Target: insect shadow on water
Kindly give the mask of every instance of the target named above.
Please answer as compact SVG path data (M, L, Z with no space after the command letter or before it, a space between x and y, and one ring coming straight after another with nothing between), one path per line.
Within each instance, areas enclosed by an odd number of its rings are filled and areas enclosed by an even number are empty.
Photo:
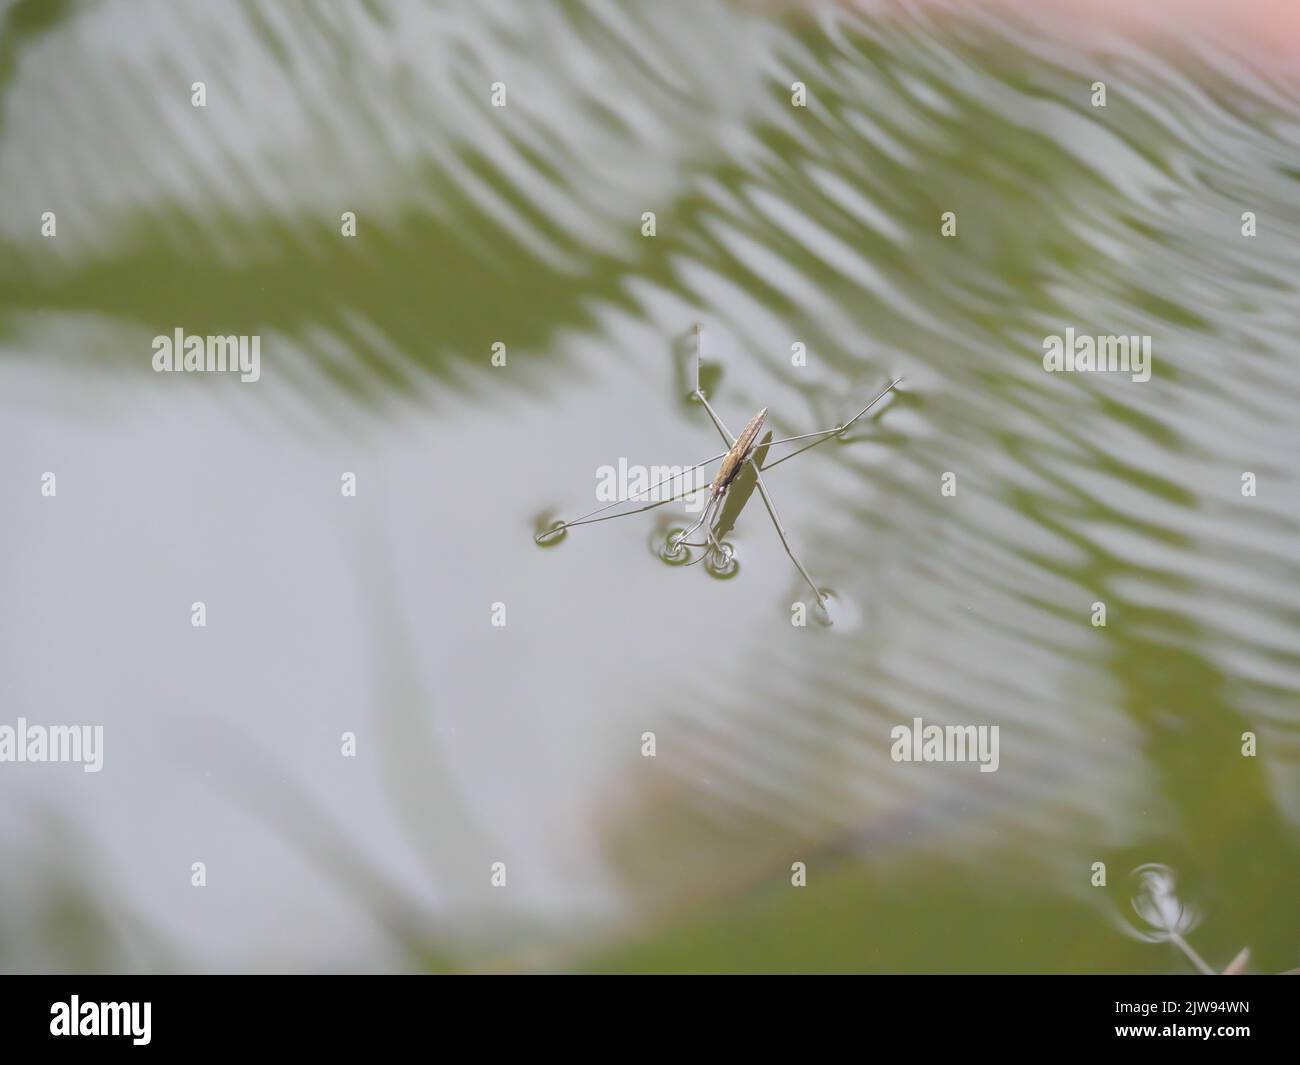
M613 515L604 512L649 495L654 490L721 459L717 473L707 489L709 496L700 517L690 528L670 535L664 557L671 562L685 557L685 547L701 547L706 552L699 560L713 556L713 565L724 572L734 563L732 549L722 541L756 487L787 553L824 611L827 596L816 584L792 546L761 472L846 432L904 379L896 378L852 418L829 429L773 440L770 431L761 443L757 443L767 412L766 406L751 418L738 437L733 435L710 404L701 385L702 326L693 327L696 338L693 397L700 401L726 444L728 449L572 520L556 522L535 537L537 543L546 545L565 533L569 528L638 514L685 498L703 489L693 486L664 498ZM765 458L771 447L800 441L811 442L780 458L768 463ZM705 540L693 542L689 539L702 529Z

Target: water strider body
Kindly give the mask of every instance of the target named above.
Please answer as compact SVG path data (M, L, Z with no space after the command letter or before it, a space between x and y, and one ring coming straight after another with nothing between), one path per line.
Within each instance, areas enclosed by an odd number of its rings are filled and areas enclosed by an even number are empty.
M765 406L753 417L725 455L717 473L709 489L709 501L696 524L670 541L670 553L675 556L679 553L682 545L701 525L705 526L709 544L691 546L713 546L718 552L724 565L730 560L729 549L718 541L712 530L712 519L727 491L751 457L758 434L761 430L768 410ZM696 395L703 400L703 394L697 383Z
M723 494L742 469L744 463L752 453L755 441L761 429L767 413L767 408L763 407L749 422L725 457L710 488L711 494L715 498Z
M825 604L825 593L820 590L792 548L753 454L758 436L762 429L769 408L764 407L753 416L738 437L732 435L710 404L700 385L700 349L702 345L702 327L696 325L694 329L697 339L694 397L700 400L728 446L728 450L595 510L570 521L562 521L535 537L539 544L574 526L626 516L669 503L697 491L693 489L630 511L603 517L593 516L649 493L666 482L720 459L722 463L709 487L709 499L698 521L689 529L669 538L669 555L679 556L684 545L715 549L724 564L730 560L730 549L718 541L712 525L727 492L747 464L753 470L757 487L787 553L821 604ZM819 438L805 447L811 447L844 432L899 384L901 377L894 380L865 407L849 420L830 429L766 442L765 448L794 441ZM691 543L688 538L703 526L707 543ZM762 468L768 468L798 453L797 451Z

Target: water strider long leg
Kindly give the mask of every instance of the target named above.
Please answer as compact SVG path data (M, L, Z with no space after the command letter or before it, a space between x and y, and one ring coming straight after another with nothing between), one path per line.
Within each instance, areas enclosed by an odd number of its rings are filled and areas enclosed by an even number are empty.
M844 433L849 427L866 413L899 384L905 378L899 377L892 382L865 407L846 423L827 430L780 439L768 442L765 447L817 437L822 438L772 462L764 464L763 469L769 469L811 448L825 442L833 436Z
M819 603L824 607L825 603L825 596L819 589L798 557L792 549L778 514L773 500L766 487L756 462L752 458L748 460L755 473L757 486L780 537L787 553L817 597Z
M695 368L695 388L693 393L702 403L726 443L730 446L735 444L736 438L725 425L709 403L702 389L700 379L700 372L702 356L703 327L697 323L694 328L696 339Z
M720 418L713 409L702 391L697 390L695 393L703 404L721 435L725 441L732 445L736 444L736 439L730 432Z
M892 382L865 407L845 423L826 430L783 438L768 442L767 447L817 437L826 437L844 432L873 407L900 383L905 378L899 377Z
M564 521L559 525L547 530L534 538L539 543L556 535L571 526L591 523L594 516L649 492L661 485L667 483L725 456L727 451L709 458L660 480L637 492L624 494L621 498L569 521ZM695 488L682 494L686 495L701 489ZM641 512L640 510L626 511L628 515ZM610 515L610 519L625 515ZM673 500L663 500L668 503Z
M769 441L765 446L770 447L786 443L821 437L818 443L845 432L899 384L905 378L901 376L894 380L855 415L847 421L830 429ZM699 398L725 441L734 445L736 439L710 405L700 385L700 373L702 338L702 326L696 325L697 346L695 366L695 389L693 394ZM776 465L783 458L768 465Z
M717 537L711 523L705 530L709 541L717 551L717 555L720 565L725 565L729 563L730 559L730 550L724 547Z
M700 521L689 530L674 538L671 547L674 553L682 545L694 547L707 547L711 546L716 550L720 564L725 565L730 560L731 551L720 542L712 527L713 520L721 506L723 496L719 496L711 501ZM707 540L703 543L695 543L687 541L686 537L692 534L702 523ZM711 508L714 514L708 513Z
M844 432L855 422L865 414L900 383L904 378L901 376L893 381L859 412L837 429L838 432Z
M697 547L704 547L715 546L721 553L723 549L712 529L713 520L717 515L720 499L711 499L700 519L688 529L673 538L672 547L682 546ZM706 542L691 542L687 538L703 526Z
M565 523L561 526L550 530L535 538L538 542L555 535L564 530L574 526L597 523L637 514L674 502L679 501L695 493L707 490L707 485L686 489L667 499L649 503L631 510L602 517L592 517L577 519Z
M732 551L720 542L711 526L721 506L725 493L711 499L700 519L691 528L672 538L669 547L674 556L682 546L712 548L716 550L720 565L726 565L730 560ZM688 541L688 537L703 526L707 541L702 543Z
M687 530L672 538L669 546L674 555L684 543L688 546L707 546L707 544L690 544L687 539L703 526L710 525L719 497L713 497L708 502L696 523ZM710 540L712 538L710 529Z
M797 456L810 449L824 442L827 437L804 446L772 462L765 462L760 469L767 470Z
M670 546L675 553L701 526L705 527L707 544L690 546L713 546L718 552L720 558L726 560L727 553L715 536L711 527L711 515L717 510L721 495L710 500L699 521L687 531L672 539ZM695 388L693 394L701 401L724 440L729 446L734 445L736 440L710 405L701 387L700 373L703 327L697 323L694 328L696 339L695 366Z
M717 552L720 565L726 565L730 558L730 551L720 543L712 528L712 518L709 523L705 524L705 532L708 544L692 546L707 546L711 544ZM696 393L704 404L713 419L716 426L725 439L731 436L729 432L716 414L709 405L702 392L697 389ZM674 539L672 545L674 551L684 542L686 537L701 525L697 523L691 530ZM725 495L720 495L711 500L710 507L706 507L706 516L711 508L715 511L720 511L720 504Z

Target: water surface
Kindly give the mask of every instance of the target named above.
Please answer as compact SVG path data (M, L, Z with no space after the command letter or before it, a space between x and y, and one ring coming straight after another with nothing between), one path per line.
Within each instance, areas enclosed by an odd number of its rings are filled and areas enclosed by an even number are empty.
M0 965L7 969L494 968L927 971L1187 971L1179 955L1121 932L1136 865L1166 863L1204 919L1190 939L1220 967L1246 944L1262 972L1300 965L1300 656L1297 652L1300 102L1295 89L1202 42L1071 41L1009 18L905 22L833 8L768 12L722 4L33 3L11 5L0 28L0 260L0 719L105 724L105 771L9 764L0 773ZM852 431L767 475L792 541L833 600L834 625L791 625L792 604L810 598L755 495L734 518L735 578L664 564L657 552L681 508L573 530L549 550L532 543L538 522L591 510L603 464L688 465L721 449L705 413L689 399L689 327L704 321L710 399L734 430L762 406L778 436L836 425L900 373L905 386ZM151 340L175 330L262 336L262 380L152 372ZM889 729L914 720L1000 726L999 770L892 762ZM1065 331L1152 337L1152 379L1043 372L1042 339ZM791 862L808 863L808 888L789 887ZM57 472L57 499L39 496L42 472ZM340 757L342 732L358 735L358 758ZM357 213L357 238L340 236L341 212ZM193 601L207 603L208 627L190 627Z

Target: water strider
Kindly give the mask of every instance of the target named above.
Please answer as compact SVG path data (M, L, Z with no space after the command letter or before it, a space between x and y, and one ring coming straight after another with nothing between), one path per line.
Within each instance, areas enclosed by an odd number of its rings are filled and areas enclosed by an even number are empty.
M700 490L693 487L669 497L632 510L603 517L594 516L649 493L659 486L720 459L722 463L708 489L709 499L699 519L690 528L671 537L668 545L670 557L678 557L685 546L702 547L715 550L722 565L730 561L731 549L719 542L712 526L728 490L746 465L752 469L758 489L786 552L823 607L826 597L816 584L790 544L773 499L766 486L761 471L845 432L903 380L899 376L851 419L830 429L764 442L764 449L805 439L814 442L760 468L752 454L767 414L766 406L757 412L737 438L730 432L709 403L700 384L700 370L703 329L698 323L694 328L696 339L694 396L700 400L727 446L727 450L639 490L569 521L560 521L534 538L540 544L571 527L633 515L677 500ZM693 544L688 538L703 526L707 542Z

